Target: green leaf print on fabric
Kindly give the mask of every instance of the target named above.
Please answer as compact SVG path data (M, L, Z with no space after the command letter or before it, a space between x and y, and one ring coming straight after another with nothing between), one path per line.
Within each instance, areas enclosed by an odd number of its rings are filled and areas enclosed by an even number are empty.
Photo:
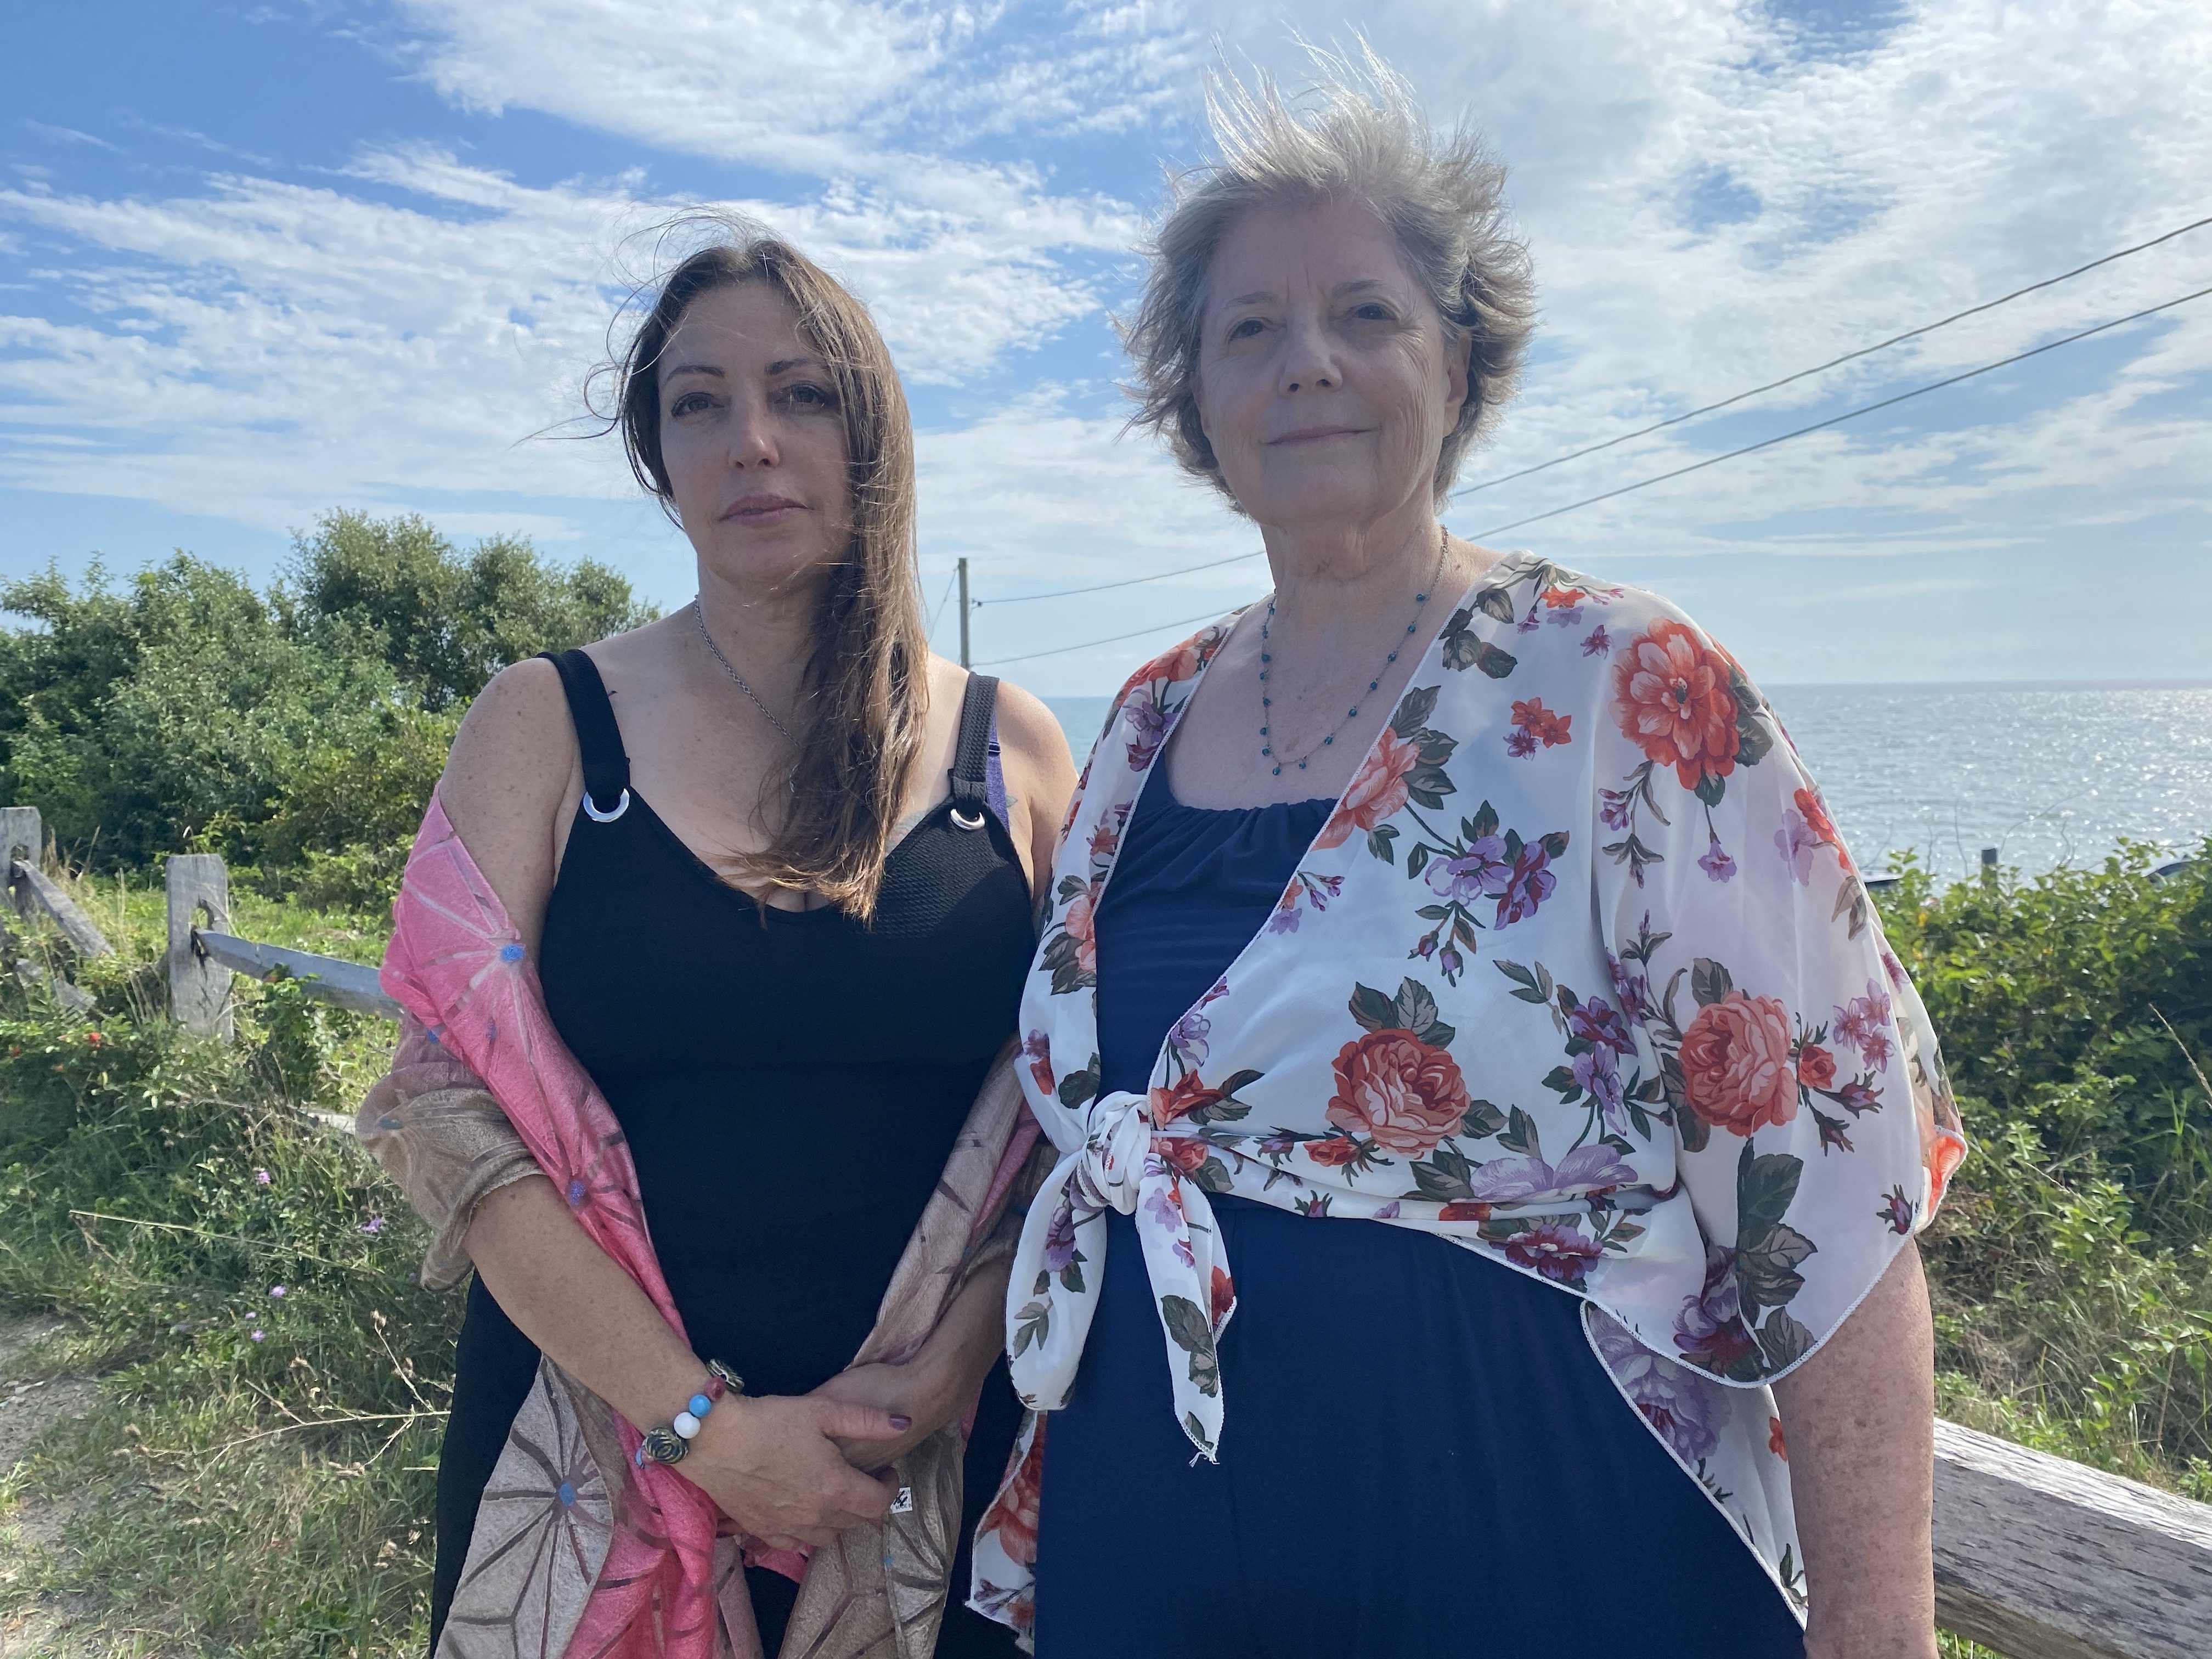
M1214 1395L1219 1392L1218 1361L1208 1316L1193 1300L1171 1293L1159 1299L1164 1326L1176 1346L1190 1355L1188 1377L1205 1395Z

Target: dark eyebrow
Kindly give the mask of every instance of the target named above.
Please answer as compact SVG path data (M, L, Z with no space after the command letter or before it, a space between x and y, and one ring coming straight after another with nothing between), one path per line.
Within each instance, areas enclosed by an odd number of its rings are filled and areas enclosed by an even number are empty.
M795 357L771 362L768 367L768 374L771 378L797 368L806 367L820 367L819 360L812 356L801 356Z
M701 374L720 379L726 378L724 371L719 368L710 365L693 363L679 364L666 372L663 377L664 383L687 374Z

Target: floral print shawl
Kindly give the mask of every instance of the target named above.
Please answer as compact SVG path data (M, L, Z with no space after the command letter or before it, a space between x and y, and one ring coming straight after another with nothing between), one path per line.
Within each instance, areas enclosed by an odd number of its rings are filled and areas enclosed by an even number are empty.
M902 1499L882 1524L853 1528L808 1558L769 1551L739 1535L704 1493L671 1467L633 1462L639 1431L546 1358L486 1486L438 1659L759 1659L761 1647L741 1569L755 1561L801 1579L783 1650L819 1659L927 1659L933 1650L959 1528L964 1423L948 1423L895 1465ZM507 1181L542 1171L566 1197L579 1225L639 1284L679 1336L684 1329L650 1242L635 1171L617 1120L551 1024L532 964L504 908L434 799L410 858L380 980L407 1013L392 1072L372 1090L357 1121L358 1133L436 1230L425 1282L452 1282L466 1269L461 1240L475 1202ZM902 1361L918 1350L959 1285L1012 1244L1001 1219L1038 1134L1014 1084L1011 1054L992 1068L896 1269L855 1364Z
M1784 1446L1770 1388L1831 1336L1933 1212L1965 1147L1928 1021L1818 793L1771 711L1731 656L1664 601L1516 553L1495 564L1462 599L1259 933L1165 1039L1146 1095L1099 1093L1093 921L1142 787L1234 618L1212 625L1133 676L1089 762L1054 871L1048 918L1023 1005L1024 1097L1062 1158L1028 1212L1008 1291L1013 1379L1033 1412L977 1543L973 1606L1027 1629L1045 1425L1072 1389L1104 1268L1109 1209L1133 1216L1157 1305L1178 1419L1200 1455L1220 1455L1228 1402L1215 1345L1237 1301L1206 1194L1230 1193L1316 1217L1376 1220L1434 1233L1583 1299L1586 1334L1623 1394L1803 1610Z

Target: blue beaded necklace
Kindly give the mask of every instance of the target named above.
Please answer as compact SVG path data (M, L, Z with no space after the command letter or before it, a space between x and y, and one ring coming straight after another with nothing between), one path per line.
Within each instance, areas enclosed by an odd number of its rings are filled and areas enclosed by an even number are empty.
M1267 689L1272 659L1271 629L1276 613L1275 599L1272 592L1261 629L1261 665L1259 674L1263 714L1261 757L1273 761L1272 775L1280 775L1286 763L1305 770L1311 757L1334 744L1334 738L1360 713L1356 702L1335 727L1298 758L1278 759L1274 755L1271 733L1272 699ZM1416 592L1414 612L1402 635L1397 636L1382 665L1366 685L1369 695L1378 690L1381 678L1397 660L1407 639L1417 635L1420 614L1430 595L1426 590ZM1431 589L1441 575L1449 544L1449 534L1440 527L1439 551L1436 569L1428 586Z

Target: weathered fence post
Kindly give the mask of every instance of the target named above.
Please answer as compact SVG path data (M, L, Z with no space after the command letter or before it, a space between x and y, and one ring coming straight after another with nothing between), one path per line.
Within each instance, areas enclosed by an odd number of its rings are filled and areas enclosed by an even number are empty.
M36 806L0 806L0 880L6 883L18 915L27 920L33 913L33 901L28 884L18 884L14 877L13 862L20 856L28 866L35 867L44 854L42 817Z
M204 927L211 932L227 933L229 927L227 868L218 854L171 854L167 866L167 973L171 1018L191 1031L228 1039L234 1034L230 994L231 971L210 957L194 938L195 929Z

